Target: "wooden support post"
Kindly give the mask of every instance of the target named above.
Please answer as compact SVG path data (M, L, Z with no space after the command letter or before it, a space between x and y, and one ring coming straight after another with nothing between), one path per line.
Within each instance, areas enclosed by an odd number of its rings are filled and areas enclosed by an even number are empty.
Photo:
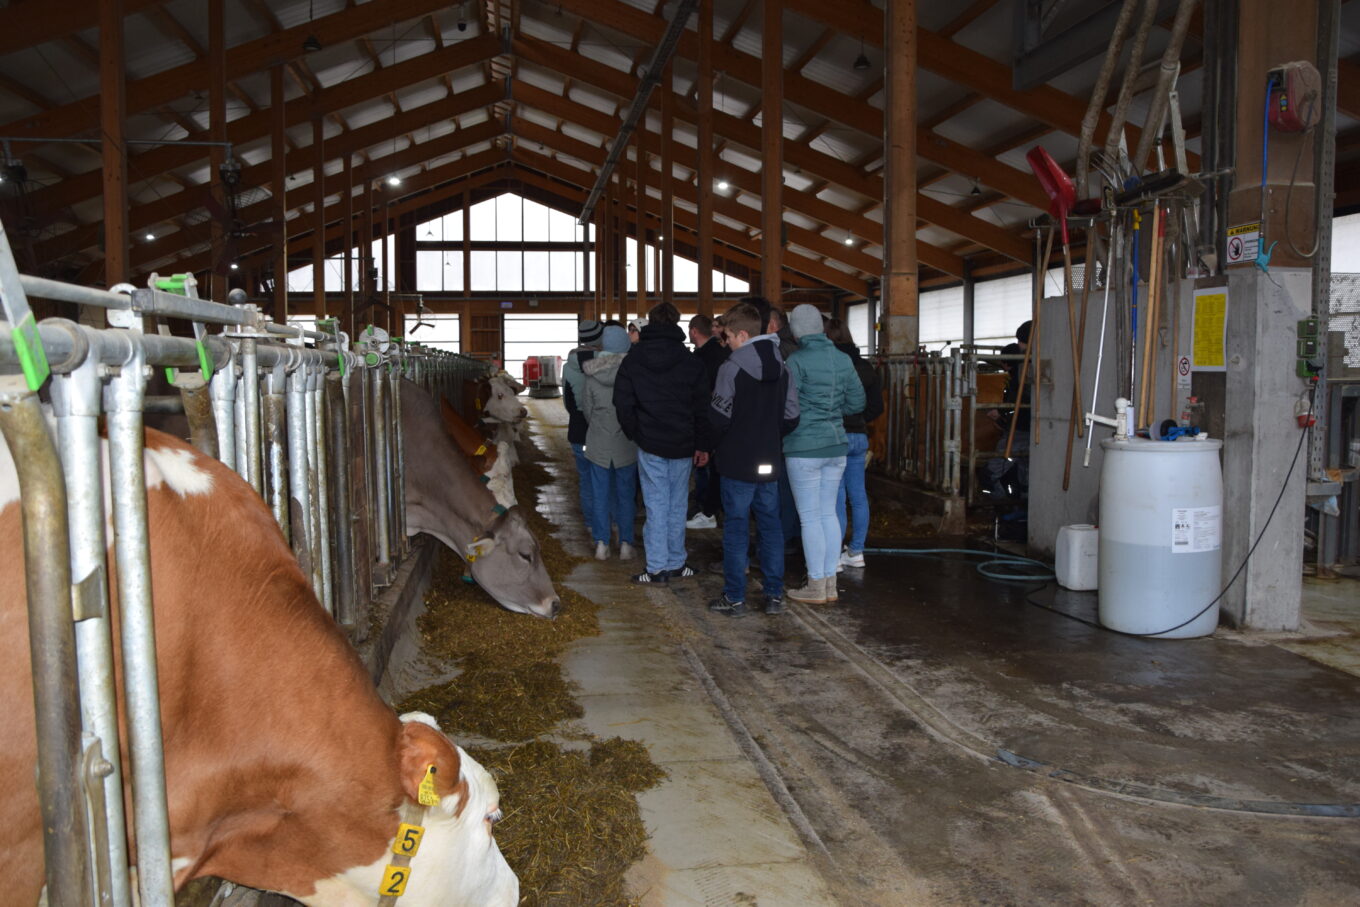
M100 36L100 117L102 133L103 199L103 224L105 247L105 282L108 287L130 279L130 255L128 229L127 164L124 130L126 114L125 77L123 36L123 0L100 0L99 8Z
M395 250L391 244L393 240L391 236L390 221L389 196L385 191L381 203L381 260L380 270L382 285L381 299L385 310L385 322L390 337L399 334L399 322L393 308L391 295L394 276L391 272L395 257Z
M885 179L885 249L883 291L884 313L882 319L889 354L906 354L916 351L919 336L918 313L918 270L916 240L916 73L917 67L916 0L887 0L885 47L887 51L887 101L885 105L886 156Z
M273 318L280 323L286 322L288 315L288 238L286 194L287 189L286 142L286 113L284 87L284 69L281 64L270 69L271 87L271 173L272 217L279 228L274 238L273 251L274 297Z
M365 318L359 320L368 324L378 325L380 320L374 306L377 300L378 289L374 276L376 263L373 257L372 251L375 234L375 211L373 193L373 180L366 177L364 188L364 226L359 256L363 264L363 275L361 283L364 292Z
M324 120L318 115L313 118L312 123L314 161L313 170L313 197L314 201L312 249L313 280L314 284L312 314L317 318L323 317L326 311L325 292L326 288L325 273L325 243L324 130Z
M354 249L353 170L353 155L347 152L344 156L344 169L342 181L342 215L345 225L343 233L343 257L344 309L342 318L343 328L351 337L355 336L353 321L354 315L355 299L353 285L355 253Z
M674 164L673 73L672 64L668 61L661 85L661 235L661 240L659 244L660 264L658 274L660 295L665 302L674 302Z
M713 0L700 0L698 7L698 33L699 37L697 89L697 153L698 235L697 248L698 270L698 312L707 315L713 314L713 293L712 289L714 160L713 147Z
M636 154L635 186L636 192L636 203L634 221L635 225L634 229L636 254L637 307L640 315L645 314L648 309L647 278L648 270L645 217L646 203L646 184L647 156L639 131L635 148Z
M208 0L209 60L209 129L212 142L225 142L227 138L226 109L226 61L225 0ZM225 302L230 282L230 265L236 262L224 261L228 248L228 237L225 231L231 226L215 215L210 221L211 256L212 265L207 297L218 302ZM221 167L226 161L226 151L224 146L213 146L209 152L210 166L209 180L212 196L221 212L229 209L226 193L235 190L223 184Z
M463 293L464 297L470 298L472 293L471 282L471 227L470 208L472 204L471 190L464 190L462 197L463 201L462 215L463 223Z
M782 250L783 244L782 195L783 173L782 167L783 119L782 0L763 0L764 14L762 45L762 196L762 295L774 305L779 305L782 294Z

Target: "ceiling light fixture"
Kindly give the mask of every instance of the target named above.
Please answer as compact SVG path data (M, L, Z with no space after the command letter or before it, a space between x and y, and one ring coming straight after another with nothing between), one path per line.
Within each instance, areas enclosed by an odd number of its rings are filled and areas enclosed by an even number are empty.
M233 261L229 266L231 270L236 271L234 270L239 270L239 264Z
M730 184L725 180L721 180L716 184L716 188L720 191L726 191L730 188Z
M322 45L315 34L309 33L304 39L302 46L303 51L310 53L322 50ZM313 19L313 1L309 0L309 13L308 20L310 25Z
M855 243L854 237L848 234L844 240L844 244L848 246L853 246Z
M970 191L970 195L976 197L982 194L979 184L975 181Z
M867 71L872 66L864 51L864 42L861 38L861 45L859 54L855 59L852 65L855 71Z
M152 233L147 233L145 236L146 241L152 241L157 237Z
M389 176L387 181L389 185L394 187L400 185L401 181L400 177L394 174L394 175Z

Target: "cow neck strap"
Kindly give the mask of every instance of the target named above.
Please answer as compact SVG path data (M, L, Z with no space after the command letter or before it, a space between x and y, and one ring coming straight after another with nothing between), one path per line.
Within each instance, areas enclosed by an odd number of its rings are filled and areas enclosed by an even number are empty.
M392 858L385 866L379 889L378 907L396 907L399 898L404 892L411 875L410 861L417 853L425 831L425 819L427 807L406 801L399 810L400 824L392 848Z

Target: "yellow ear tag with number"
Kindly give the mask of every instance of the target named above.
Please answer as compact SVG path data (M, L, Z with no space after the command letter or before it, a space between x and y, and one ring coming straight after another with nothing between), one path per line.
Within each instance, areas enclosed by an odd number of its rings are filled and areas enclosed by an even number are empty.
M400 856L413 857L417 855L425 830L423 826L410 824L402 822L400 825L392 847L392 852Z
M410 875L410 868L386 865L379 891L380 895L398 897L403 894Z
M476 450L474 454L478 456L485 454L487 450L487 446L485 444L481 444Z
M436 766L430 765L419 785L418 792L418 802L423 806L437 806L440 802L440 797L437 792L435 782Z

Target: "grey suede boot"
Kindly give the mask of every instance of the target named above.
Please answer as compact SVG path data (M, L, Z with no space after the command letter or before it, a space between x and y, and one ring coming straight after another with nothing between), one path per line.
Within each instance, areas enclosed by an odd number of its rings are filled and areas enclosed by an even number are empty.
M827 602L825 590L827 579L816 579L809 577L803 587L786 591L786 597L797 602L809 604L823 604Z

